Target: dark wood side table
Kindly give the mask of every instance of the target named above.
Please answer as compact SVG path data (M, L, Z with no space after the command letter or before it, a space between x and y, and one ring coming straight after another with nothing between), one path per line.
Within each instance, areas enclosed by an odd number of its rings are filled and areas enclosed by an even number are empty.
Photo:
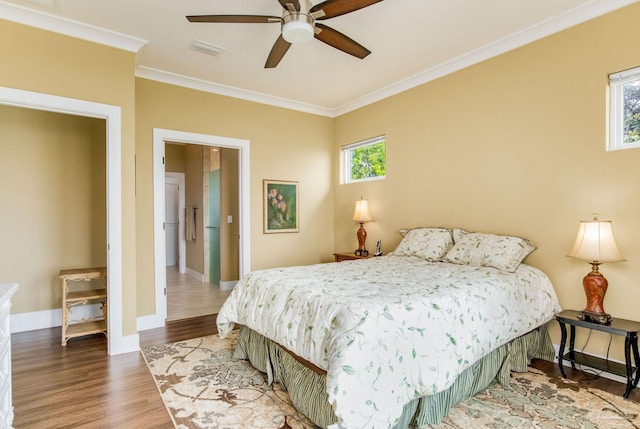
M572 369L576 370L575 363L625 377L627 381L626 391L623 396L627 398L633 389L637 386L640 379L640 371L638 367L640 356L638 346L638 334L640 330L640 322L613 318L610 324L600 324L578 319L578 311L572 310L565 310L555 315L561 330L561 340L559 348L558 364L562 376L566 378L563 365L563 360L567 360L571 363ZM575 332L576 326L584 328L608 333L625 337L625 365L574 350L575 342ZM566 325L570 325L569 351L564 353L567 337Z
M338 262L350 260L367 259L374 256L371 254L364 256L355 255L354 252L345 252L343 253L334 253L335 262Z

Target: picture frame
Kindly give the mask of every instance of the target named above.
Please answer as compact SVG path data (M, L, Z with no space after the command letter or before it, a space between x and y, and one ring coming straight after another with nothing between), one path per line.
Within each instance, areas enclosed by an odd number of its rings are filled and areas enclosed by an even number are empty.
M295 233L299 232L299 193L297 181L272 180L265 179L263 182L263 231L265 234L276 233Z

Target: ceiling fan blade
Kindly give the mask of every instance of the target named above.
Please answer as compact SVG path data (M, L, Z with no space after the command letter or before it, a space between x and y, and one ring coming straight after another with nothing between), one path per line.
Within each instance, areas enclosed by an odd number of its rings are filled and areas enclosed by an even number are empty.
M275 68L279 63L282 59L292 44L288 42L280 35L274 44L270 52L265 64L264 68Z
M352 39L336 30L333 29L325 25L316 22L316 28L321 31L315 33L315 38L333 47L358 58L362 59L371 53L369 50Z
M254 15L198 15L194 16L188 16L186 17L189 22L212 23L268 23L281 22L281 17L274 16Z
M281 5L284 9L288 11L290 10L287 4L292 4L295 11L299 12L300 10L300 5L299 0L278 0Z
M316 20L322 20L331 18L346 14L369 6L381 1L383 0L327 0L314 6L310 9L310 13L314 16Z

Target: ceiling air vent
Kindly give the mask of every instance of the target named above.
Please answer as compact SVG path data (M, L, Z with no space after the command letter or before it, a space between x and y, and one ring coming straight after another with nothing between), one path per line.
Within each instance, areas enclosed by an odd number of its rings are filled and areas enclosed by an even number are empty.
M217 56L221 54L225 50L223 48L203 42L197 40L193 40L190 45L190 48L196 51L210 55Z

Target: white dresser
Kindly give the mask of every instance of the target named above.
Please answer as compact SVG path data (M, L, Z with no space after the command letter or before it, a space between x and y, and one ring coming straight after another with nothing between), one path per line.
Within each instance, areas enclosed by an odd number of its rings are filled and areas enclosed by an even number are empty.
M0 429L8 429L12 428L14 415L12 401L11 347L10 309L12 296L18 288L18 283L0 283Z

